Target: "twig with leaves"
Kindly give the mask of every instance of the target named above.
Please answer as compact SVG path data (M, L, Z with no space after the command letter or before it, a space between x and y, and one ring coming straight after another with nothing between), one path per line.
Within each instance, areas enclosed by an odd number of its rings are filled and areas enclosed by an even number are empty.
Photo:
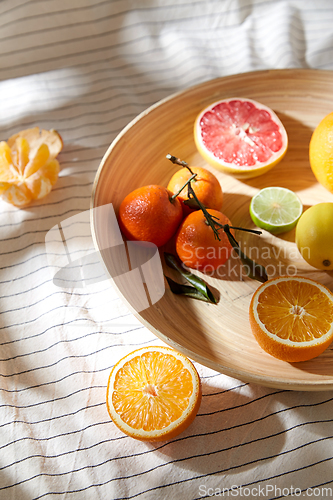
M195 178L197 174L194 173L186 162L172 155L169 154L165 156L172 162L188 169L191 174L191 176L180 190L174 195L174 197L178 196L183 189L187 186L188 192L188 198L191 203L194 200L197 207L201 209L206 219L207 223L212 229L214 232L214 236L220 241L219 231L222 230L227 234L228 240L239 256L247 272L247 276L260 282L266 282L268 278L265 268L248 257L242 252L238 243L232 234L230 229L245 231L260 235L261 231L239 227L231 226L227 224L222 224L218 222L218 218L210 214L204 205L200 201L196 195L191 183Z

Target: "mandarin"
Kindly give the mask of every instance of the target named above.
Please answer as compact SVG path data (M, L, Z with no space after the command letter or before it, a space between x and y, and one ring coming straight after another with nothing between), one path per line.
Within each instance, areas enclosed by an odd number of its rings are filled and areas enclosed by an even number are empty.
M176 235L176 251L179 257L186 266L192 268L208 273L215 270L226 262L230 256L232 251L232 247L227 235L223 229L219 230L220 241L216 238L213 229L208 224L204 213L200 210L190 213L182 222ZM207 212L220 224L227 225L231 225L230 220L222 213L216 210L208 209Z
M172 198L172 193L167 188L157 185L148 185L136 189L127 195L122 202L120 206L118 215L120 228L125 237L131 240L151 242L159 247L165 244L175 233L182 219L183 215L182 207L180 202L177 198Z
M177 193L191 176L192 172L198 175L191 181L191 185L199 201L207 208L218 210L221 210L223 199L223 194L221 186L217 178L211 172L204 168L200 167L191 167L191 171L188 168L184 167L176 172L171 178L167 187L172 193ZM189 214L192 210L182 202L188 199L188 189L186 185L178 196L183 204L184 213Z
M31 129L27 129L20 132L9 138L7 143L4 141L0 142L0 195L3 200L16 206L21 207L28 205L33 200L37 200L46 196L51 190L58 178L60 166L56 158L63 146L63 142L61 136L54 130L41 130L37 127Z

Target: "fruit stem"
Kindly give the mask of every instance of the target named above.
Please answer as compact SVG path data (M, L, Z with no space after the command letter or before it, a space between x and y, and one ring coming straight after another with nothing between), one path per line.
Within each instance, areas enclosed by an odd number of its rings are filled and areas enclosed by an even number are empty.
M191 177L186 183L188 186L188 199L194 198L198 206L203 212L208 223L214 231L214 236L220 241L219 233L216 226L223 229L223 225L213 220L214 216L211 216L207 211L203 204L199 200L196 195L190 183ZM169 159L172 163L180 165L188 169L193 176L197 175L191 170L191 169L185 161L181 160L173 155L167 154L165 158ZM183 185L182 189L185 187Z
M253 274L250 269L248 276L253 279L263 282L267 281L267 275L264 267L257 264L246 256L240 249L239 244L230 231L231 228L258 234L260 235L263 232L245 228L229 226L228 224L221 224L213 219L219 219L215 216L210 214L202 203L198 199L190 183L191 177L185 185L188 184L188 199L194 198L199 207L202 211L206 219L207 223L213 230L215 238L221 241L218 230L223 229L227 235L227 236L232 247L236 249L243 263L247 265L251 265L254 270ZM192 175L195 175L186 162L169 154L165 156L173 163L188 168ZM259 273L257 270L259 267Z
M193 176L194 173L185 161L181 160L173 155L167 154L166 157L168 159L173 163L187 168Z
M252 233L260 235L262 234L262 231L251 229L239 227L231 226L228 227L231 229L239 230Z
M213 215L211 215L197 197L191 185L189 183L188 188L188 197L189 199L194 198L196 202L202 211L206 219L208 225L213 229L215 238L219 240L220 241L221 240L218 231L218 229L224 229L224 225L223 225L216 221L217 217Z
M190 200L192 196L193 197L201 210L202 210L207 220L207 224L211 226L214 232L215 237L220 240L218 229L225 229L225 226L215 221L216 217L210 214L199 200L196 195L190 183L197 174L193 173L193 172L186 162L172 155L168 154L165 157L173 163L188 168L192 175L191 176L177 193L174 194L171 198L172 200L179 195L186 185L188 185L188 197ZM240 230L257 234L262 234L262 232L260 231L244 228L239 227L235 227L227 225L229 228L234 229Z
M182 191L197 175L198 174L194 173L193 174L178 191L178 192L172 195L170 199L172 202Z

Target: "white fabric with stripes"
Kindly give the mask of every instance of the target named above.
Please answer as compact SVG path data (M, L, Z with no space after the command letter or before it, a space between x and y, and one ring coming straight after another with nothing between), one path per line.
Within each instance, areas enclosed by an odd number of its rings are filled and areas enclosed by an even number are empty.
M50 228L69 217L89 209L92 184L100 160L112 140L129 121L150 105L176 91L215 77L265 68L308 68L333 69L333 3L329 0L135 0L71 0L3 0L0 4L0 115L1 141L25 127L57 128L64 140L64 149L59 158L62 169L56 186L47 198L23 210L0 202L1 361L0 366L0 499L70 498L75 499L185 498L192 499L209 497L226 488L224 495L283 499L293 488L305 495L307 488L327 488L320 498L333 489L332 472L333 392L303 393L269 389L238 381L195 363L203 381L203 400L197 417L190 428L171 442L156 445L144 444L124 436L109 419L105 403L106 384L111 367L119 358L135 348L162 343L130 314L106 280L73 291L55 287L46 257L45 237Z

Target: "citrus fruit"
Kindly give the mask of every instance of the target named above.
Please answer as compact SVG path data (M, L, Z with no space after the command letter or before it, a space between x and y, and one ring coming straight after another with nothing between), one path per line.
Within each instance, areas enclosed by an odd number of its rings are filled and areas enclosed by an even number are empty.
M205 216L201 210L191 212L182 222L176 236L176 252L183 263L188 267L196 269L206 273L212 272L225 263L230 256L232 251L232 247L226 234L223 229L219 230L220 241L215 237L213 229L208 224ZM231 225L230 220L222 213L216 210L208 209L208 213L216 218L215 220L220 224L226 224Z
M201 384L199 376L192 362L182 354L168 347L151 346L135 350L123 358L113 367L108 381L106 403L111 418L120 430L134 438L147 441L161 441L171 439L186 429L195 418L201 402Z
M191 181L191 185L195 193L199 200L205 207L217 210L221 210L223 199L223 194L222 189L218 180L215 176L205 168L197 167L191 167L191 171L198 175ZM186 168L180 168L171 178L167 187L172 193L177 193L191 176L191 172ZM181 202L188 200L188 189L186 185L185 187L178 196ZM184 212L187 214L191 213L191 209L185 205L183 205Z
M297 247L304 259L312 266L318 269L329 270L333 270L333 203L328 202L314 205L306 210L302 215L299 220L296 227L296 233L295 238Z
M259 191L251 200L249 209L252 220L257 226L272 233L277 234L289 231L295 227L303 211L303 206L301 201L297 195L292 191L288 189L280 187L268 187Z
M60 167L58 162L55 158L59 153L64 145L59 134L54 130L49 131L36 128L23 130L9 139L7 143L4 141L0 142L0 194L2 199L7 202L20 207L26 206L33 200L41 199L49 193L57 180Z
M138 188L127 195L122 202L119 209L119 224L124 236L131 240L151 242L159 247L165 244L175 233L183 217L183 213L181 203L177 198L172 199L172 193L167 188L157 185L149 185Z
M213 103L202 111L195 120L194 131L194 137L197 148L202 157L212 166L227 173L232 174L239 178L249 178L265 173L280 161L287 151L288 141L286 130L277 115L268 107L251 99L237 98L230 98Z
M253 295L250 305L249 314L251 329L260 346L267 352L273 356L284 361L293 362L306 361L319 355L329 346L333 339L333 294L329 289L313 280L302 277L288 276L270 279L259 287Z
M310 165L313 172L319 183L321 183L325 188L331 192L333 192L333 112L324 117L315 129L310 140L309 151L309 155Z

